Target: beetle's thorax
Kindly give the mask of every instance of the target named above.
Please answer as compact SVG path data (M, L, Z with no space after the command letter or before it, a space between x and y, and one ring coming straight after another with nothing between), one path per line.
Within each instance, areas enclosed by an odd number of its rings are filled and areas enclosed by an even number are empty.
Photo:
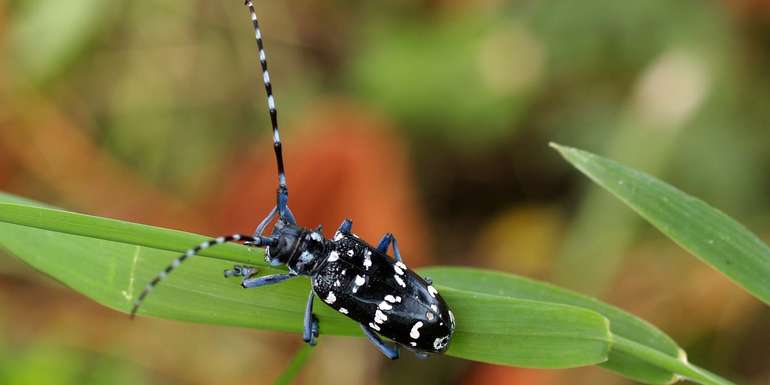
M267 262L274 266L284 264L292 271L301 275L311 275L314 270L324 261L324 257L327 251L329 241L325 239L319 230L313 230L294 225L286 224L279 220L275 227L272 236L277 239L277 244L266 248L265 258Z

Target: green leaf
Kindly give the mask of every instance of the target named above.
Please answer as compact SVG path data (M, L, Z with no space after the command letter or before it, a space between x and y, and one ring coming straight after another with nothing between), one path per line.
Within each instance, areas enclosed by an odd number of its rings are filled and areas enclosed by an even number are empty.
M446 286L460 290L490 294L512 298L570 305L593 310L605 316L610 322L610 330L613 335L623 337L674 358L684 355L684 353L671 338L647 322L617 308L586 296L542 282L504 273L476 269L449 267L428 267L420 270L421 274L430 277L438 282L444 282ZM638 381L653 384L667 384L675 381L676 375L670 371L658 367L620 351L611 350L607 361L599 365L603 367Z
M670 238L704 262L723 273L733 281L764 302L770 305L770 248L748 229L720 211L656 178L613 161L578 149L552 144L570 163L598 184L608 190Z
M104 305L126 313L140 290L177 255L206 238L191 234L46 208L0 202L0 244L37 269ZM606 360L611 340L607 319L593 311L576 307L497 296L447 288L437 281L436 285L454 310L457 327L448 355L486 362L528 367L559 368L596 364ZM224 279L221 272L235 262L247 262L260 266L261 274L275 273L275 269L265 267L261 252L236 245L227 245L191 259L154 290L140 310L140 314L189 321L295 332L301 332L304 305L309 288L308 279L300 278L255 290L243 290L236 279ZM360 330L354 322L320 303L316 312L320 320L322 335L360 335Z

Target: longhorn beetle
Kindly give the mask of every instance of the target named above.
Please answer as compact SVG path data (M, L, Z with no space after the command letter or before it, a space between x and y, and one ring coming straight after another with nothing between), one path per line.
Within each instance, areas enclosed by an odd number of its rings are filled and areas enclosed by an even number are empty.
M375 248L351 232L352 222L345 218L332 239L324 238L320 226L312 230L298 225L288 205L288 193L277 121L277 110L270 80L261 32L254 7L251 0L246 3L254 29L273 134L273 143L278 173L277 203L256 228L254 235L237 234L218 237L202 243L186 251L149 282L134 303L131 313L132 318L149 293L181 263L205 249L228 242L243 243L252 246L265 248L265 259L272 266L287 265L289 273L257 276L257 268L239 265L224 271L224 277L242 277L241 284L245 289L274 284L303 275L310 277L312 284L305 310L303 340L311 345L315 345L319 330L319 322L313 311L314 296L318 296L329 306L357 322L370 341L390 360L399 357L399 344L416 353L418 357L424 358L430 353L446 352L455 327L454 316L429 279L422 278L403 263L396 239L390 232L386 234ZM268 236L262 234L277 214L277 220ZM380 335L388 338L397 344L391 345L383 342ZM386 254L392 244L393 258Z

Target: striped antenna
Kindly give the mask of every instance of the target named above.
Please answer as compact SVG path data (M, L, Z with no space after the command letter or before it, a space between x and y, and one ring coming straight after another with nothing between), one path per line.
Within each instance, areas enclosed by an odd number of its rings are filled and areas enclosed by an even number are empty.
M158 284L187 259L197 254L206 249L229 242L248 242L250 246L269 246L276 242L274 238L264 237L259 236L255 237L247 235L237 234L223 236L209 240L200 244L193 248L189 249L183 254L177 258L162 271L151 281L149 282L134 303L130 314L132 319L147 296Z
M256 40L258 48L259 61L261 65L264 85L266 92L269 111L273 133L274 148L278 171L279 181L279 187L282 191L286 191L286 180L283 161L281 144L277 121L277 112L275 100L273 93L267 65L266 56L260 28L255 9L251 0L246 0L245 4L248 8L255 33Z

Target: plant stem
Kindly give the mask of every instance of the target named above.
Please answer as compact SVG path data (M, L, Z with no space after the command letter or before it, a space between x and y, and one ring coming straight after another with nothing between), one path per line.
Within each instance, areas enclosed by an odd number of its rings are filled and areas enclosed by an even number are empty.
M633 341L614 335L612 336L613 344L612 348L624 352L661 368L668 370L683 378L705 385L735 385L734 383L720 377L688 362L685 355L678 358L665 354Z
M291 361L286 368L281 374L273 383L273 385L289 385L294 381L307 361L313 348L307 344L303 344L297 351Z

